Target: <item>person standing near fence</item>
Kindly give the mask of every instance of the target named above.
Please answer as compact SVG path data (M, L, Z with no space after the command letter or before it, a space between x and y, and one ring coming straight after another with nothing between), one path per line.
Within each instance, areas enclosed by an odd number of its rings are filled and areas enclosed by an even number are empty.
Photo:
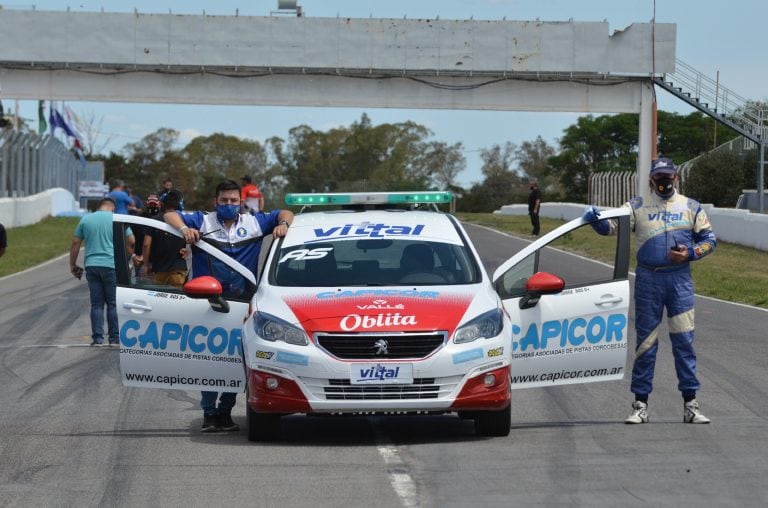
M5 253L7 246L7 234L5 229L2 223L0 223L0 257L2 257Z
M541 194L538 188L537 180L530 180L530 193L528 199L528 211L532 226L532 236L538 236L540 232L540 216L539 216L541 201Z

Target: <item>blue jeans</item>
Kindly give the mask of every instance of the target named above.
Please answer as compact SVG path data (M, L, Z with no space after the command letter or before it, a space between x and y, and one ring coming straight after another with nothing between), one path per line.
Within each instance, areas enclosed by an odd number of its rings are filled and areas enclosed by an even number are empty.
M201 393L201 402L200 404L205 416L213 416L221 414L230 414L232 409L235 405L236 401L236 393L230 393L224 392L220 394L218 409L216 406L217 397L219 396L219 392L203 391Z
M95 343L102 343L104 336L104 307L106 303L109 343L119 343L119 332L116 302L116 270L112 268L97 267L85 267L85 273L89 288L91 305L90 314L92 333L92 338Z

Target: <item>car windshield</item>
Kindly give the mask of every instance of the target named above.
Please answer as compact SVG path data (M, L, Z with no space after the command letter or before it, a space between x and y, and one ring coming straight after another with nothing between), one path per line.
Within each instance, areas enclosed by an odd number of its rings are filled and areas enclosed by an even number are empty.
M270 283L279 286L300 286L304 287L345 286L450 285L476 283L480 281L480 273L471 251L466 246L440 242L384 239L347 239L318 243L296 245L281 249L274 259L270 273Z

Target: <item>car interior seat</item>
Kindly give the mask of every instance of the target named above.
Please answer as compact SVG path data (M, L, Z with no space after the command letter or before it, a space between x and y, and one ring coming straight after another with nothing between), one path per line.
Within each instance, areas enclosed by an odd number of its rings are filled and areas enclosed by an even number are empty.
M400 263L401 270L405 273L422 272L431 272L434 268L434 254L431 247L426 244L412 244L405 247L401 256Z
M333 250L329 250L323 257L314 259L308 259L305 261L304 276L306 283L317 285L334 285L338 283L337 264ZM323 247L332 247L331 245L323 244L312 246L316 248Z

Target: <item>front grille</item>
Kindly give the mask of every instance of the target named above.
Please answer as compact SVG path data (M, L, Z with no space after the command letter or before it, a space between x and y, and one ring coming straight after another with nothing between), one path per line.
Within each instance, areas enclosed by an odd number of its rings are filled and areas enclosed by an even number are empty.
M425 332L423 333L393 334L380 333L370 334L333 334L317 333L316 339L319 346L330 354L338 358L358 360L363 359L379 360L392 359L417 359L427 357L443 345L446 337L446 332Z
M329 386L324 386L325 400L399 400L432 399L438 398L439 386L435 384L435 378L418 378L413 380L413 384L407 385L384 385L374 386L368 385L360 386L351 384L349 379L329 379Z

